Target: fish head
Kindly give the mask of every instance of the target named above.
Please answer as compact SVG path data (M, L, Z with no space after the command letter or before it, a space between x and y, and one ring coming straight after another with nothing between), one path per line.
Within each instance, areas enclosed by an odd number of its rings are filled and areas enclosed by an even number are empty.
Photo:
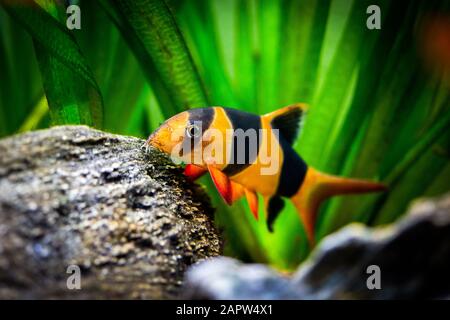
M173 158L181 159L184 162L199 165L203 165L202 151L204 146L203 139L204 127L210 125L212 117L212 108L200 108L182 112L172 117L167 120L148 137L147 144L152 146L169 155Z

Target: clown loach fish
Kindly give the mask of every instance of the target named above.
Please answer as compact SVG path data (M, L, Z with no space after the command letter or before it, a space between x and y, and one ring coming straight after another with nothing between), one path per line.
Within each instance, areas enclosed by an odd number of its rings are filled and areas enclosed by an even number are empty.
M182 158L186 165L184 173L193 181L208 171L218 191L227 204L231 205L235 201L245 195L252 213L258 219L258 194L263 196L268 227L271 232L274 220L283 208L285 198L291 199L296 208L299 216L304 225L310 245L314 245L314 230L319 206L326 199L334 195L382 191L386 187L380 183L338 177L322 173L307 165L303 159L295 152L292 146L299 132L301 118L306 111L306 104L294 104L262 116L224 107L212 107L193 109L178 114L167 120L148 138L146 145L151 145L164 152ZM267 170L267 163L261 155L272 159L275 171ZM247 132L259 133L252 141ZM239 137L237 131L245 138L238 141ZM207 150L212 151L208 155Z

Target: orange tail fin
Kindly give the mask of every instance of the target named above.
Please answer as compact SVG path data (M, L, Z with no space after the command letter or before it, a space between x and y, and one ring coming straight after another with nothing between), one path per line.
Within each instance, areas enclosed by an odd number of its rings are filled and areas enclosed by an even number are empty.
M314 229L319 208L322 202L328 198L335 195L353 194L373 192L377 192L385 190L386 186L380 183L361 180L338 177L322 173L312 168L308 168L307 174L301 187L297 193L291 198L305 227L310 244L314 246Z

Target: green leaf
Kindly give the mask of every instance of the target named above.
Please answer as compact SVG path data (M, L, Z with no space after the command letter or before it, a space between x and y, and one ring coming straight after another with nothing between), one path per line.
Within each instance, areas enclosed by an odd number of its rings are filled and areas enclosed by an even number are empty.
M82 11L82 28L75 33L76 39L93 72L101 91L104 103L106 107L104 114L104 130L128 135L132 134L141 137L147 137L153 127L144 129L143 125L147 120L144 110L150 99L150 92L142 68L114 23L102 8L97 1L84 0L79 3ZM141 122L137 121L137 114L141 114ZM159 108L157 103L154 108Z
M256 31L256 16L255 1L237 0L237 5L233 8L235 15L234 36L235 50L233 59L235 72L234 77L234 91L240 102L240 108L256 113L258 112L257 95L257 67L259 63L259 54L257 46Z
M177 20L188 46L188 48L194 58L195 64L205 85L208 89L211 105L234 106L238 105L234 97L229 78L225 71L219 36L216 27L217 19L211 0L197 0L195 6L189 5L189 2L184 2L177 11ZM202 63L207 60L209 63Z
M317 79L321 52L324 40L326 27L329 16L330 4L331 0L309 0L303 1L287 0L282 8L282 17L285 17L281 29L280 52L280 70L278 76L278 87L283 89L279 91L278 105L283 106L294 103L299 102L311 103Z
M275 0L258 0L256 14L258 33L258 59L259 61L257 73L257 106L260 113L278 108L277 101L277 89L276 82L281 58L280 53L280 42L281 18L280 14L281 10L279 1Z
M319 169L324 169L324 162L326 158L322 156L322 151L326 146L338 114L345 99L349 84L348 79L350 79L358 62L358 58L365 47L369 46L371 39L366 38L367 28L361 25L366 16L366 9L369 5L369 1L355 1L349 16L343 33L325 78L310 108L308 119L305 124L299 145L301 154L309 164Z
M389 187L393 187L390 180L380 175L382 169L386 160L386 154L392 155L397 151L389 147L396 142L404 127L410 121L413 110L424 107L418 103L427 83L426 75L422 73L419 67L420 63L415 50L408 50L414 38L412 32L418 10L421 3L417 1L412 1L407 8L400 4L393 5L386 15L385 25L389 26L389 33L381 32L376 48L384 51L389 53L388 57L381 63L373 64L372 68L364 71L372 73L371 81L376 81L379 75L379 82L369 82L369 88L360 85L352 108L346 119L346 126L341 129L345 134L338 135L336 140L332 138L330 143L335 149L327 159L332 163L332 167L341 169L340 175L384 181ZM378 199L382 198L386 201L390 200L390 195L367 195L333 200L323 212L323 221L320 234L325 235L354 220L368 222L371 213L380 206L375 204ZM366 126L359 126L359 134L363 137L360 144L352 143L354 137L349 135L357 123L365 123ZM342 146L352 146L351 156L347 155L344 162L339 162L342 158ZM397 208L390 207L393 215L405 208L405 203L397 200ZM404 152L396 154L400 157L395 159L389 170L393 170L392 165L396 166L404 156ZM399 26L397 15L404 11L406 15ZM397 30L395 38L390 35L392 30ZM411 136L417 133L409 131L407 135ZM360 96L366 96L365 103ZM370 96L375 97L370 101Z
M88 66L73 37L63 25L38 5L31 5L9 4L4 6L5 10L21 24L33 38L40 69L42 74L44 87L47 97L53 122L57 124L64 124L69 123L94 125L101 128L103 110L101 97L98 87L91 71Z
M186 45L173 16L164 0L116 0L111 2L105 1L100 1L104 9L109 13L140 61L158 99L165 115L169 116L188 108L206 106L208 105L206 94L203 86Z
M41 78L38 65L35 56L32 40L26 31L0 7L0 110L0 136L2 136L15 133L27 118L29 113L39 101L43 94Z
M21 126L18 130L18 132L24 132L36 129L39 125L43 119L47 114L49 109L47 100L45 96L43 96L25 120Z

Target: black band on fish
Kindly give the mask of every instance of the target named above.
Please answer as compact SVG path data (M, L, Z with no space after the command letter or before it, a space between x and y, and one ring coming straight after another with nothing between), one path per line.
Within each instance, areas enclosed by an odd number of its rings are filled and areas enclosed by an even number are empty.
M291 197L295 195L298 191L303 182L306 175L307 169L307 165L301 157L296 153L285 139L281 136L278 137L280 146L283 152L283 162L281 167L281 171L277 189L276 194L286 197Z
M202 137L206 130L208 130L214 118L214 109L211 107L207 108L203 108L193 109L188 111L189 117L187 128L190 128L191 126L196 127L200 130L201 135L198 136L194 135L189 135L185 132L185 138L183 142L183 145L180 151L180 156L184 155L186 150L190 150L190 152L193 152L194 148L202 141Z
M260 142L259 132L261 128L261 118L258 116L232 109L224 108L224 110L233 127L233 137L231 151L231 155L230 163L222 170L226 175L231 177L242 171L256 160L259 152Z
M269 231L273 233L273 224L275 220L284 207L284 200L277 196L275 196L270 198L268 203L267 210L267 226Z

